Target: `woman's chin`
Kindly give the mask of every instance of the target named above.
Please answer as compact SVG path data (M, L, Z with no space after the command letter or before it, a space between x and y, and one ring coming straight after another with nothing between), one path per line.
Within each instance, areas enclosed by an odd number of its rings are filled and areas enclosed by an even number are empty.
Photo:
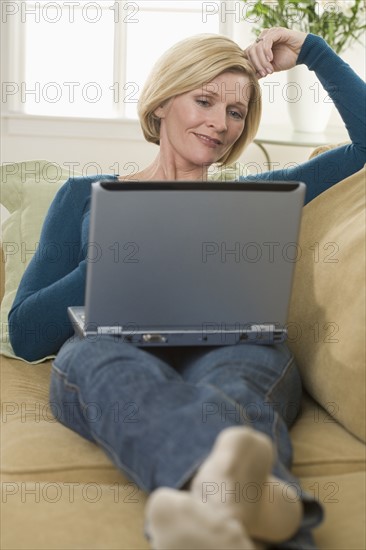
M215 155L206 156L208 155L203 155L198 157L197 157L193 160L194 164L207 168L211 166L212 164L216 163L221 156Z

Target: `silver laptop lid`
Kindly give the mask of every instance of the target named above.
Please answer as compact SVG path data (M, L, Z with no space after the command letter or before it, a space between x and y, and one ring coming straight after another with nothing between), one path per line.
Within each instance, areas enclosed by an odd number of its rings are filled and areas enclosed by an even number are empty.
M294 267L299 256L297 241L305 190L305 184L297 182L246 183L192 182L114 182L96 182L92 187L92 195L85 308L85 321L90 331L113 327L112 332L136 334L173 333L178 336L172 345L196 344L208 340L201 335L233 333L241 334L254 325L284 327L286 323Z

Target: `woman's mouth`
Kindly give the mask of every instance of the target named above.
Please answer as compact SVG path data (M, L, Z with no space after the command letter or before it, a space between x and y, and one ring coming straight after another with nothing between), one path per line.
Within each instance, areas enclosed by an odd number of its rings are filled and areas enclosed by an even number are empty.
M195 136L203 143L207 146L211 148L215 148L223 144L222 143L220 140L219 140L208 136L203 134L194 133Z

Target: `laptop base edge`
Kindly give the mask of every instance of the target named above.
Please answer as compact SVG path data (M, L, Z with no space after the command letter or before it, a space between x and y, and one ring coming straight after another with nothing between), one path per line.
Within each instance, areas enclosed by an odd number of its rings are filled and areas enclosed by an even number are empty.
M137 329L135 324L131 330L131 323L125 330L120 326L110 326L98 327L94 324L85 324L84 307L68 307L68 314L76 335L81 338L91 338L96 339L101 336L111 336L122 342L128 343L140 347L158 347L201 346L219 346L243 344L262 344L271 345L284 342L287 338L287 330L276 323L261 324L263 323L251 324L244 330L236 328L232 329L217 328L210 330L206 328L194 329L167 330L163 329Z

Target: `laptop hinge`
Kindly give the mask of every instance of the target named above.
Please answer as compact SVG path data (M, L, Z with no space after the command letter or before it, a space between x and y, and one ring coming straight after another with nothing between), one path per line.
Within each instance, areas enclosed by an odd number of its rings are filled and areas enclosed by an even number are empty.
M272 323L266 324L251 324L251 336L249 336L249 339L253 338L253 334L256 340L261 341L262 339L271 341L272 342L280 342L286 339L287 331L284 329L279 327ZM245 340L245 333L241 336L241 340Z
M97 327L97 334L100 335L116 335L114 336L122 335L123 331L122 327L120 326L99 326L101 327Z

